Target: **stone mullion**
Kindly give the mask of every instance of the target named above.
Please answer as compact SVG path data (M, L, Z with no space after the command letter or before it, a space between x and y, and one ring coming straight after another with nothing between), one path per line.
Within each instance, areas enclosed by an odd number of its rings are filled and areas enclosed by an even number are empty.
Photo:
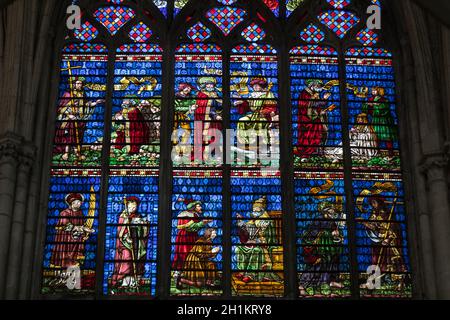
M349 123L348 101L346 91L346 62L344 49L341 42L339 43L338 50L339 79L340 99L342 143L343 147L344 173L345 199L346 222L348 233L350 272L350 284L352 299L359 299L359 283L358 264L356 242L356 226L354 208L353 184L352 173L352 159L350 142L350 138L348 133Z
M429 217L431 222L431 226L434 255L433 253L435 271L437 295L437 299L450 299L450 267L450 249L448 244L450 243L450 212L448 184L447 180L448 172L448 158L443 154L433 154L425 157L421 168L427 179L427 185L429 205L430 210Z
M19 138L11 133L7 133L0 141L0 299L5 299L5 294L7 275L7 266L9 247L12 215L14 207L15 191L17 172L19 161L19 147L21 142Z
M101 168L100 197L98 213L98 234L96 256L96 287L95 296L100 299L104 297L102 293L103 289L104 259L105 251L107 211L109 182L109 169L111 141L112 119L112 115L114 88L114 80L116 53L117 46L111 45L108 49L107 85L106 89L106 93L104 117L104 127L101 162Z
M17 299L19 291L21 275L22 254L23 250L25 223L29 190L30 174L35 156L35 148L30 145L25 145L24 149L19 159L17 178L15 193L14 206L12 219L10 243L7 274L6 287L6 299Z
M222 173L223 185L223 208L222 212L223 230L223 235L222 239L223 251L222 259L223 273L222 283L224 288L223 293L224 297L231 297L232 293L231 287L232 277L232 230L233 226L231 198L231 164L224 161L229 157L228 152L230 152L230 146L226 143L228 139L225 138L227 133L226 129L231 129L231 118L230 67L230 56L231 48L224 46L222 65L223 67L223 88L222 86L224 100L223 101L223 124L224 144L222 158L224 162Z
M279 72L279 79L280 87L279 98L280 121L279 125L280 129L280 167L282 182L283 237L284 266L285 284L285 296L293 300L299 296L297 281L297 269L296 258L297 254L296 237L296 223L295 202L293 152L292 121L292 108L290 86L290 68L289 49L287 45L283 44L280 49L278 66Z

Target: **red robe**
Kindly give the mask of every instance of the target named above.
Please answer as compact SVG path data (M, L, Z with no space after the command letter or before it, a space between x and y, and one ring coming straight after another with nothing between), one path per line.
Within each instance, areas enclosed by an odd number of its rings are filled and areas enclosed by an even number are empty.
M310 93L304 90L301 94L298 106L298 135L297 146L295 149L294 153L302 158L309 158L317 154L319 149L326 138L326 129L322 123L322 116L312 120L308 114L308 108L316 108L320 109L321 107L326 105L325 102L315 101Z
M118 222L118 226L116 243L114 272L112 278L112 285L115 285L126 276L139 276L143 274L145 270L145 257L141 258L137 256L139 250L138 246L143 246L143 248L147 248L147 238L141 239L134 234L132 230L133 226L130 226L130 221L134 218L140 218L140 214L130 215L127 223L125 216L121 215ZM133 242L132 246L135 250L134 254L123 244L122 239L131 231L132 234L130 235ZM136 227L142 227L141 225Z
M83 239L74 239L72 236L72 232L63 230L69 223L74 226L83 226L84 224L83 214L81 210L75 211L69 208L61 212L56 227L56 234L54 239L55 245L52 250L50 262L53 265L65 268L76 265L78 261L84 257L84 243Z
M211 97L207 94L203 92L199 92L197 96L198 99L196 103L198 107L196 109L194 115L194 121L202 121L201 126L196 126L194 129L194 142L196 147L202 146L202 151L200 159L194 158L197 160L203 161L203 154L206 146L215 142L215 138L213 137L206 142L203 133L205 126L205 121L212 121L216 120L217 114L217 108L218 106L215 100L217 97ZM222 126L221 122L208 122L209 124L208 135L214 135L214 130L222 130Z
M176 238L175 243L174 256L172 264L172 270L182 270L185 261L187 256L199 238L198 231L189 231L185 229L179 229ZM194 224L201 221L196 213L192 213L194 217L188 217L186 216L178 219L178 226L182 226L188 224L191 220Z
M126 129L123 131L119 131L116 140L116 149L123 149L128 142L130 145L130 149L129 154L139 154L140 149L143 145L150 144L150 129L149 125L145 120L144 116L138 108L132 108L127 115L129 122L125 123Z
M261 109L259 112L260 115L264 117L267 121L271 122L272 120L272 115L273 113L277 114L277 104L271 101L264 101ZM248 101L243 101L242 103L237 106L237 113L240 115L244 115L249 114L254 112L250 109L250 105Z
M74 146L81 145L83 142L86 123L81 121L73 120L67 120L60 122L56 130L55 137L55 153L61 153L65 152L65 146ZM58 115L65 115L63 109L67 107L68 105L73 103L73 98L69 92L65 92L59 103L58 110Z

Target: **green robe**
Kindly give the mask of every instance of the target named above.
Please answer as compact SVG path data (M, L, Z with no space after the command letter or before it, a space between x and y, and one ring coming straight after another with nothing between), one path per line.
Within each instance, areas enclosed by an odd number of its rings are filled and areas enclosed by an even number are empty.
M194 99L175 99L175 111L178 112L186 114L187 113L190 111L190 107L196 103Z
M363 113L370 114L372 118L371 120L371 124L376 134L379 141L393 141L397 140L397 135L394 118L392 116L389 104L383 97L376 96L371 102L364 104L362 109Z
M236 247L235 251L237 263L237 269L253 279L253 281L260 281L264 278L274 281L282 281L274 272L262 272L264 264L272 264L273 262L272 252L276 247L277 244L275 227L272 220L254 220L250 222L238 224L238 227L245 230L250 233L249 241L256 241L256 245L253 246L249 243L242 245ZM253 226L252 224L263 231L262 234L265 240L266 247L260 246L258 240L261 235L252 235L252 230ZM260 217L265 218L268 218L267 212ZM266 260L267 254L270 258L270 262Z

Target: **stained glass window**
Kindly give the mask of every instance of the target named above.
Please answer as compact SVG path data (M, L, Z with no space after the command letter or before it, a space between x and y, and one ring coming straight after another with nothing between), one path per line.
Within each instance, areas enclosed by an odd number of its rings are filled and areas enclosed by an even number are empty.
M300 36L302 40L308 43L317 43L321 42L325 39L325 35L324 32L319 29L316 25L312 24L310 24L301 32Z
M43 266L43 275L42 292L47 293L64 292L66 287L59 282L68 268L81 277L78 293L95 292L96 266L96 255L98 243L98 224L101 184L101 159L103 135L107 73L107 50L102 44L73 44L65 47L61 65L61 77L59 89L59 99L56 109L56 124L52 162L50 196L48 207L47 233Z
M405 213L397 128L398 120L396 112L394 72L392 66L392 55L385 49L376 46L381 38L374 30L364 29L357 32L355 38L364 46L351 48L345 52L345 74L340 73L338 51L330 47L324 47L319 44L320 39L309 36L308 31L312 28L308 26L300 34L300 39L309 44L301 44L291 50L291 87L293 118L293 132L295 209L297 222L297 266L300 297L411 297L411 284L408 252L406 238ZM319 20L333 31L337 38L343 38L360 18L349 12L337 10L318 14ZM350 6L350 1L326 1L339 10ZM351 272L351 265L357 265L358 275ZM359 292L352 292L351 287L356 283Z
M81 29L75 29L74 34L75 37L82 41L90 41L95 39L98 35L98 31L90 22L86 21L86 22L82 24Z
M174 146L172 158L175 167L191 167L190 170L175 170L173 174L171 252L171 295L216 296L222 294L223 252L222 242L223 236L222 222L223 216L223 175L221 158L215 156L222 148L221 134L223 125L222 82L222 61L221 50L217 45L211 44L199 43L195 45L186 44L181 45L175 58L175 109L172 139ZM186 35L195 42L199 37L193 36L190 28ZM195 26L204 26L200 22Z
M353 28L359 21L359 18L354 15L353 13L344 11L334 10L322 13L319 17L319 20L326 26L334 32L338 37L343 38L349 30Z
M224 35L228 35L232 30L244 20L246 13L243 9L231 7L222 7L214 8L210 10L206 13L207 18L219 28L224 34Z
M346 73L349 122L348 126L350 141L352 164L352 178L356 229L357 257L361 283L367 279L366 269L374 265L379 267L382 275L381 286L374 289L367 286L361 286L361 295L365 297L406 297L411 295L409 258L406 239L406 224L404 192L402 181L398 129L398 118L396 110L396 98L394 73L391 56L381 49L381 55L370 51L367 55L364 47L349 50L346 60Z
M332 298L411 297L412 288L406 224L407 219L401 162L393 55L386 45L381 31L368 29L362 21L368 17L360 2L347 0L316 0L321 5L304 7L305 0L221 0L198 3L186 0L138 2L118 0L105 0L83 13L81 28L69 32L62 53L51 164L46 238L43 259L42 293L143 297L217 297L221 296L283 298L294 294L299 298ZM288 34L278 34L283 19L299 21ZM296 44L286 49L281 45L294 39ZM379 0L364 0L365 5L379 4Z
M282 220L283 216L281 193L281 180L279 168L279 111L278 96L279 88L276 50L269 45L249 42L265 38L265 31L260 27L252 24L244 30L242 35L248 42L233 49L230 61L231 128L235 131L235 137L231 138L232 152L231 190L232 242L232 294L238 296L252 296L279 297L284 295L283 234Z
M162 50L158 45L145 43L138 46L131 44L122 45L118 50L114 67L114 89L112 111L110 116L112 121L111 134L109 184L106 215L106 237L104 267L104 295L155 295L157 242L159 166L161 98Z
M117 7L111 6L109 7L105 7L97 9L97 10L94 14L97 19L111 34L111 35L115 35L124 25L134 17L135 13L131 8L123 7Z
M159 165L162 64L162 49L156 44L146 42L150 39L157 40L147 22L136 21L128 32L130 42L120 45L114 55L114 61L109 60L105 45L88 42L98 37L99 31L87 20L80 30L75 30L74 37L85 42L81 43L71 43L71 38L63 51L60 86L52 164L47 236L45 252L42 291L46 293L94 293L101 289L96 287L98 276L103 278L103 294L108 295L154 295L156 282L156 259L159 192L158 187ZM93 15L111 36L121 32L122 27L136 17L134 9L120 6L121 1L110 1L111 6L98 8ZM110 65L114 74L107 75ZM68 284L69 279L74 279L73 286Z

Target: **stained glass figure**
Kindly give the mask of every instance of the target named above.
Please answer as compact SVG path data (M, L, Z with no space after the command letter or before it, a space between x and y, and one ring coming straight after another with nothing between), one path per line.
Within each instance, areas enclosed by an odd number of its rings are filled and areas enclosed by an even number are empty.
M152 45L128 46L132 51L127 52L125 47L119 49L120 53L116 56L112 124L110 164L114 166L136 166L157 167L159 163L160 136L162 60L161 49Z
M365 57L363 51L355 56L346 58L347 68L348 106L350 118L350 143L352 151L353 168L358 169L400 171L400 160L397 128L398 120L396 112L395 98L394 72L391 59L383 57ZM370 80L366 78L369 73L371 74Z
M410 264L408 252L404 194L401 174L371 173L354 173L353 182L355 213L357 225L356 230L357 256L361 295L365 297L411 297L411 285ZM378 284L372 285L368 278L371 270L376 276Z
M106 93L107 57L106 52L98 54L96 45L87 45L79 44L66 47L63 51L74 51L65 53L62 58L61 67L61 80L59 88L59 100L57 110L57 126L54 140L53 157L53 165L58 166L78 165L83 166L100 166L101 149L103 138L104 103ZM82 52L77 52L78 48L82 48Z
M273 54L273 50L269 45L264 47L253 44L245 44L234 49L230 59L231 105L231 128L235 130L235 136L231 141L233 146L231 155L232 165L239 166L265 166L278 168L279 162L279 142L278 138L279 122L277 56ZM257 46L260 50L254 50Z
M175 115L172 139L174 146L172 157L175 166L221 166L223 161L221 156L223 143L222 134L222 58L220 54L220 48L214 45L195 44L197 45L183 45L178 48L179 53L175 57L176 62L175 69Z
M103 291L105 295L119 296L128 295L154 295L156 283L157 230L158 216L158 170L110 170L109 187L106 228Z
M301 297L313 297L320 298L351 296L349 249L348 250L348 236L346 221L343 173L331 173L301 172L295 172L294 186L295 190L295 208L297 223L297 264L299 287L299 293Z
M105 247L103 290L105 295L143 295L150 296L155 295L156 281L157 232L158 214L158 184L160 151L162 50L157 44L131 44L118 47L114 69L114 86L112 115L109 184ZM148 27L142 24L143 36L152 32Z
M353 174L353 183L355 214L357 222L358 266L361 284L361 295L367 297L411 297L411 279L407 244L406 221L402 180L400 155L397 129L398 121L395 102L395 82L391 56L387 50L379 48L352 48L347 51L346 66L347 88L350 121L349 132L353 168L359 172ZM377 287L367 285L368 268L377 273L380 280ZM366 77L370 72L371 78Z
M236 171L231 172L231 199L233 226L232 237L232 295L239 296L279 297L284 295L283 248L281 193L280 171Z
M96 258L98 227L98 216L100 189L100 170L93 170L89 171L72 169L73 170L53 169L51 173L51 179L50 197L48 205L47 231L43 263L42 290L43 294L60 293L87 294L95 292L96 274Z
M190 170L182 171L175 170L173 174L172 217L172 227L171 240L172 244L171 265L171 295L184 296L211 296L220 295L222 291L222 251L222 172L205 170L199 171Z
M332 48L313 46L306 46L291 49L291 73L292 109L294 148L294 164L295 168L322 169L341 169L343 164L342 159L332 158L333 152L342 153L342 133L338 74L339 68L336 53Z

